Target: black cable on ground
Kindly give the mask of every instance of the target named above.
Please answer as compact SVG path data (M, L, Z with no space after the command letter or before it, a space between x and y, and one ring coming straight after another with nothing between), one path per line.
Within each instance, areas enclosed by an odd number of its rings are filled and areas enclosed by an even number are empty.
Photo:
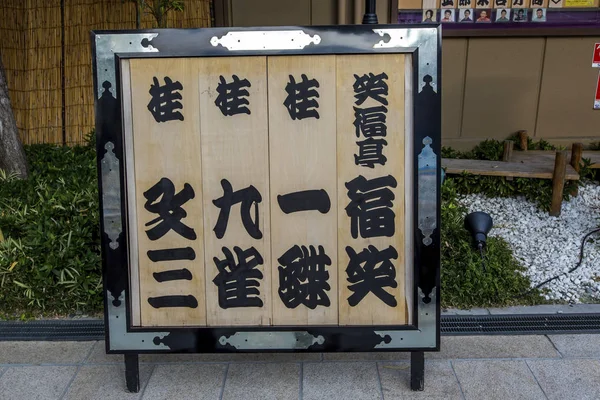
M571 273L578 269L581 265L583 261L584 251L584 247L587 240L590 236L596 233L600 232L600 227L591 231L585 235L583 239L580 247L580 251L579 260L577 264L567 272L564 272L546 280L538 284L534 287L525 292L517 297L522 297L527 295L534 290L538 289L544 285L563 276Z

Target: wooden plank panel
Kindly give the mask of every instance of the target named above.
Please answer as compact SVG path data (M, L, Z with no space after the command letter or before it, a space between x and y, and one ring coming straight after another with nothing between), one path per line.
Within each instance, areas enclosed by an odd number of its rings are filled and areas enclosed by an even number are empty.
M243 0L230 0L232 9L233 22L232 26L270 26L274 25L283 26L292 26L296 25L301 26L311 25L310 0L280 1L282 0L255 0L251 1Z
M200 81L200 102L204 199L204 211L207 311L208 326L246 325L270 325L272 316L271 298L269 174L266 57L198 58ZM248 82L236 88L228 87L239 95L238 99L247 101L249 105L238 104L241 108L246 107L250 114L244 112L226 116L217 105L226 91L227 87L217 85L232 83L235 79ZM227 221L225 231L221 232L217 226L221 210L227 211L228 207L219 208L216 203L221 197L225 203L224 179L230 183L233 194L241 196L231 207L229 215L221 215L221 222ZM220 274L216 262L227 260L224 248L231 252L232 265L222 265ZM247 254L237 254L235 248ZM259 287L251 287L252 283L258 283ZM240 303L236 303L236 296L240 296ZM237 91L247 90L247 95Z
M132 59L130 63L132 104L135 178L135 200L128 197L129 207L136 206L138 237L138 246L142 326L175 326L206 325L204 290L202 182L200 152L200 139L198 109L198 77L192 63L185 59ZM173 111L182 113L184 120L157 122L148 108L152 99L150 93L151 85L165 86L167 76L173 83L180 82L183 88L172 91L180 94L183 109ZM189 260L151 261L148 251L191 247L195 259ZM198 302L190 307L155 307L165 300L161 296L187 296L185 301ZM187 269L192 279L164 280L155 277L155 273ZM181 219L164 217L168 212L183 215ZM177 200L169 201L170 196L175 196ZM152 306L150 298L156 299ZM185 238L178 231L184 232ZM160 206L162 211L155 210Z
M600 123L600 112L593 109L594 94L598 78L598 70L591 67L591 58L595 43L600 41L600 37L588 37L548 38L545 55L544 70L539 101L539 108L535 136L547 138L593 138L597 140Z
M272 266L273 320L274 325L313 325L338 324L337 289L337 214L336 139L336 89L335 56L280 56L268 58L270 184L271 198ZM316 111L312 117L292 119L284 103L288 102L295 111L299 100L294 100L288 93L296 94L295 89L291 84L290 75L294 77L294 82L302 83L305 74L307 81L316 80L311 85L318 97L312 96L306 100L316 100L319 107L310 107L309 111ZM309 190L318 197L321 209L285 213L281 208L297 203L284 195ZM330 205L328 210L323 209L325 197ZM295 264L285 264L293 259ZM310 204L316 207L317 201ZM304 193L303 200L308 199Z
M535 163L529 164L525 164L518 162L508 162L480 160L448 159L444 158L442 161L442 167L446 169L446 173L451 174L457 174L468 173L476 175L497 176L523 177L528 178L552 179L554 167L554 162L545 165ZM572 166L567 165L566 180L578 180L579 176Z
M469 39L464 104L462 118L462 138L481 138L484 131L486 138L497 138L502 139L519 130L533 130L535 126L537 103L540 85L541 71L545 38L495 38Z
M124 144L127 189L126 196L127 205L131 201L135 202L135 178L134 157L133 134L132 107L131 85L130 62L129 58L121 61L121 95L123 107L122 116L123 120ZM130 267L129 272L129 299L131 307L131 322L133 326L141 326L141 308L139 266L139 255L137 247L138 243L137 218L137 210L135 206L128 207L127 230L129 237L129 263Z
M554 165L555 155L556 157L556 151L534 150L530 150L526 152L517 151L513 153L512 161L529 164L531 163L550 164ZM582 159L589 159L592 163L590 167L594 169L600 168L600 151L593 151L582 151ZM567 156L567 161L570 163L571 155L570 152Z
M404 217L404 111L405 55L357 55L337 57L337 118L338 228L339 325L406 324L405 296ZM373 135L368 139L383 140L387 142L382 151L387 159L383 165L374 162L372 168L358 158L359 166L355 162L355 156L360 156L358 143L367 140L363 131L356 135L354 107L371 111L369 117L382 117L372 108L382 106L381 96L388 102L386 116L387 133L384 137ZM387 76L388 96L383 95L365 98L355 97L354 86L358 78L371 73L376 76L385 72ZM392 237L386 236L389 232L376 232L384 225L390 228L392 220L395 226ZM352 219L358 225L354 237L351 223ZM384 287L377 289L378 284Z
M443 83L442 100L442 133L444 138L455 138L460 136L465 82L465 72L467 57L467 39L460 38L456 39L443 39L442 78Z

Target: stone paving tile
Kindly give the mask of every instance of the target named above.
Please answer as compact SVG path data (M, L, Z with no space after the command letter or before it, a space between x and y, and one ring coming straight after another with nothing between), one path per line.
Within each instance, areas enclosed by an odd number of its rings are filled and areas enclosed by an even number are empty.
M379 371L384 399L415 399L444 400L463 399L461 391L453 371L451 365L448 361L435 361L427 360L425 367L425 390L421 392L417 391L413 392L410 387L410 363L406 362L394 363L378 363Z
M300 391L300 373L301 365L298 363L266 363L262 364L250 363L237 363L229 365L222 397L223 400L229 399L236 400L240 399L249 400L292 399L298 399Z
M10 367L0 378L0 398L3 400L49 400L60 399L69 383L77 370L77 366L28 366L24 367Z
M87 364L94 364L117 363L124 363L124 356L121 354L106 354L105 341L99 341L95 342L94 346L89 356L85 362Z
M596 400L600 398L600 362L596 360L584 359L585 360L562 359L560 360L528 360L527 363L536 377L540 385L543 389L549 400L562 400L566 399L589 400Z
M198 364L194 365L160 365L156 366L144 393L143 400L168 400L172 399L183 400L189 399L206 400L218 399L220 395L224 381L226 368L225 364Z
M72 400L78 400L82 399L89 400L122 399L139 399L141 395L142 390L148 382L153 366L140 366L140 393L129 393L126 388L124 365L83 365L65 395L65 399Z
M219 354L148 354L140 355L140 363L154 363L191 362L215 362L219 363L226 362L291 362L314 361L321 361L321 353L248 353L242 354L228 353L230 354L221 353Z
M302 396L303 400L325 399L330 400L344 400L351 399L355 400L372 399L381 399L382 394L377 369L376 363L372 362L332 362L330 363L305 363L303 369L303 383Z
M357 352L353 353L343 352L336 352L334 353L323 353L323 361L397 361L401 361L410 359L410 353L406 352Z
M465 359L488 358L559 358L560 356L548 338L542 335L497 336L495 335L491 336L443 336L441 339L441 347L440 352L426 352L426 358L439 359Z
M524 361L501 360L479 361L453 361L452 363L466 400L478 400L482 399L491 400L522 399L527 400L546 399L544 393L538 384L535 378Z
M154 363L161 364L165 363L194 362L215 362L219 363L230 362L290 362L313 361L321 361L321 353L271 353L225 354L141 354L139 357L140 363ZM95 345L86 363L91 364L118 363L124 363L123 355L119 354L115 354L107 355L105 351L105 341L99 341Z
M561 354L565 357L600 357L600 334L575 334L573 335L550 335L548 336Z
M73 364L80 363L86 358L95 342L63 342L59 341L47 342L17 341L0 341L0 364Z

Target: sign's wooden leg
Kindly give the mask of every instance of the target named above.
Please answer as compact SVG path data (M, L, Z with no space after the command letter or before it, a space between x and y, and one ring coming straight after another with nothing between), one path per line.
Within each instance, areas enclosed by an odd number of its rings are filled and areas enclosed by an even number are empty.
M127 390L132 393L138 393L140 389L139 372L139 365L138 354L125 354L125 364L126 382Z
M411 362L410 373L411 391L424 391L424 352L411 352Z

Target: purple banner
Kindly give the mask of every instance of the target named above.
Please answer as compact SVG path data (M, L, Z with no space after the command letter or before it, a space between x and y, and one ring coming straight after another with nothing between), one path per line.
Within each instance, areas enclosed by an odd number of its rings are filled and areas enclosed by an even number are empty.
M408 24L435 23L441 22L445 30L464 30L493 28L491 29L506 28L530 28L557 27L566 28L589 27L600 27L600 9L586 9L580 10L553 8L533 8L477 9L444 9L398 10L398 23Z

